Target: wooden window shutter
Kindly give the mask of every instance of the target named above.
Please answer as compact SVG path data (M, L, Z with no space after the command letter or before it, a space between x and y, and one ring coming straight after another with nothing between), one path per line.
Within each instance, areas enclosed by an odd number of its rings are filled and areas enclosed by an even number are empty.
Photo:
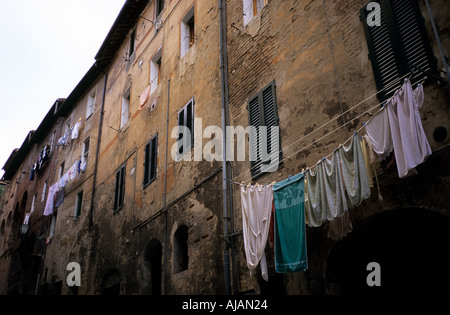
M118 211L123 205L124 203L124 199L125 179L125 173L126 175L125 169L125 165L124 165L117 171L116 176L115 194L114 207L114 212Z
M157 154L157 144L158 134L156 134L151 141L151 153L150 164L149 173L150 177L149 180L152 181L156 178L156 174Z
M156 172L157 150L157 134L146 144L145 149L144 174L143 185L145 186L151 183L156 177Z
M183 137L184 141L178 152L180 156L187 152L187 150L188 150L193 147L194 143L194 99L191 99L183 108L178 114L178 125L187 127L190 130L191 138L190 137L191 144L189 147L187 144L187 138L184 138L184 134ZM179 141L181 138L181 134L179 134L178 139Z
M279 137L271 132L271 127L279 125L276 97L275 83L273 80L269 85L264 88L248 102L249 125L256 127L250 131L250 150L252 179L261 174L261 167L264 162L270 162L271 157L272 159L274 154L281 154ZM261 126L267 126L267 149L270 159L268 160L263 161L262 142L262 136L258 127Z
M143 184L144 185L148 184L150 180L149 164L150 158L151 146L151 142L148 142L145 147L144 173Z
M378 91L384 90L378 94L378 98L382 101L390 97L401 86L404 81L399 79L412 71L411 82L414 83L426 77L430 78L437 74L436 60L432 52L427 35L420 9L416 0L377 0L381 8L381 26L369 26L367 22L368 12L365 5L361 10L361 20L364 26L365 33L376 84Z

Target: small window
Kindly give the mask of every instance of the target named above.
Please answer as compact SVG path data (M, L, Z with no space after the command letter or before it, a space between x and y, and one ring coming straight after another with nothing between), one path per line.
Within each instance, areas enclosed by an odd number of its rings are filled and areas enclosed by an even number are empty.
M129 56L130 57L131 57L135 50L135 41L136 33L136 29L133 29L133 30L130 35L129 50L128 52Z
M243 9L244 21L244 25L246 25L252 20L254 16L256 16L261 9L268 3L268 0L243 0Z
M76 199L75 210L74 217L77 218L81 215L82 204L83 198L83 191L81 191L77 194Z
M150 78L151 92L152 93L155 91L160 82L161 64L162 55L162 51L161 46L151 60Z
M279 126L279 120L277 111L275 83L273 80L269 85L264 88L249 100L248 105L249 125L255 127L250 133L250 146L251 166L251 170L252 178L255 178L261 174L263 164L274 161L281 161L281 155L279 135L273 134L271 127L275 127ZM265 135L261 134L262 130L258 127L267 127ZM271 165L270 168L279 166L278 165ZM266 139L266 143L262 142Z
M181 56L182 56L193 46L195 39L195 24L194 7L192 7L189 11L188 13L183 19L181 23Z
M164 8L164 0L157 0L156 3L156 17L158 17L163 10Z
M189 151L193 147L194 137L194 99L191 99L183 108L178 114L178 127L184 126L189 130L190 134L186 135L182 133L182 129L179 132L178 140L184 139L178 149L178 153L179 157L180 157Z
M94 89L93 92L92 90L88 96L88 99L86 113L86 119L87 119L94 113L96 97L96 92Z
M37 194L34 194L33 196L31 209L30 212L31 214L35 209L35 204L37 196Z
M64 174L65 163L64 161L60 164L59 173L59 179L61 179L62 178Z
M188 269L188 227L185 225L181 225L176 231L174 235L173 254L173 258L174 274L181 272Z
M41 197L41 202L44 202L45 200L45 198L47 190L47 179L44 183L44 185Z
M121 121L120 128L123 128L128 121L129 117L130 99L130 89L128 89L126 93L122 96L121 116Z
M89 155L90 138L89 137L83 142L82 157L82 163L87 163Z
M114 206L114 212L121 210L124 204L124 196L125 184L126 168L124 164L117 172L116 175L115 193Z
M157 135L156 135L146 144L145 149L144 174L143 185L146 186L148 185L156 179L157 159Z

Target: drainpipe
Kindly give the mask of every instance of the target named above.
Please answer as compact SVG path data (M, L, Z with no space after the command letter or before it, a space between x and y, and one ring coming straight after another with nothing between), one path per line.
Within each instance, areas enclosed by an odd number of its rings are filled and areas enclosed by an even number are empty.
M102 101L100 115L98 131L97 145L95 162L94 169L92 189L90 204L89 217L89 229L92 230L93 228L93 218L94 198L95 192L98 167L99 158L99 154L101 141L102 131L102 127L104 115L104 109L105 99L107 80L107 73L103 70L99 68L105 75L104 80L103 92L102 97ZM98 67L97 61L94 66Z
M167 293L167 257L168 239L167 235L168 225L166 202L167 177L167 170L168 148L168 133L169 117L170 83L170 78L168 79L167 102L167 109L166 124L165 159L164 183L163 209L164 215L164 263L163 286L163 294L166 295Z
M440 53L443 64L444 65L447 77L447 82L450 83L450 73L448 65L446 61L445 55L443 49L438 33L433 14L428 0L425 0L426 5L430 19L434 33L436 40Z
M221 121L223 137L222 142L222 171L223 179L222 183L223 213L223 230L225 243L224 258L225 288L226 295L231 295L230 261L229 252L230 245L233 249L232 242L233 238L229 236L228 226L232 210L228 211L229 205L228 199L232 196L228 196L228 176L229 174L226 153L227 133L226 127L229 123L228 110L227 72L226 74L227 69L226 64L227 60L226 53L226 23L225 0L218 0L219 10L219 32L220 36L219 40L220 50L221 91Z

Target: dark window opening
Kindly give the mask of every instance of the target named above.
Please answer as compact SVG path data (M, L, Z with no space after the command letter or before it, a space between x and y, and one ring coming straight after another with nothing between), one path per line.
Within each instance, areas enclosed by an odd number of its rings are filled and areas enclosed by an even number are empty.
M190 139L187 135L179 133L178 140L184 139L183 140L182 144L179 148L178 153L180 157L190 150L193 146L194 136L194 111L193 113L194 107L194 100L192 99L178 114L178 126L182 126L186 127L190 132Z
M158 17L163 10L164 8L164 0L157 0L156 3L156 17Z
M114 212L120 211L124 204L124 200L125 180L125 176L126 174L125 169L126 169L124 164L117 172L116 175L115 193L114 206Z
M177 230L174 235L174 274L181 272L188 269L188 227L182 224Z
M157 143L158 135L156 135L146 144L145 149L144 174L143 185L146 186L148 185L156 179L157 161Z

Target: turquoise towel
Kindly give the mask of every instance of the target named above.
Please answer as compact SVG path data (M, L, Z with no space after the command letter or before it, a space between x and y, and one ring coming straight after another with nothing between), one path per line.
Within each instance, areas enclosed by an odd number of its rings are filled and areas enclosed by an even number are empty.
M305 193L304 173L303 172L285 180L275 183L273 187L275 208L275 271L281 273L301 271L308 269L306 246L305 207Z

